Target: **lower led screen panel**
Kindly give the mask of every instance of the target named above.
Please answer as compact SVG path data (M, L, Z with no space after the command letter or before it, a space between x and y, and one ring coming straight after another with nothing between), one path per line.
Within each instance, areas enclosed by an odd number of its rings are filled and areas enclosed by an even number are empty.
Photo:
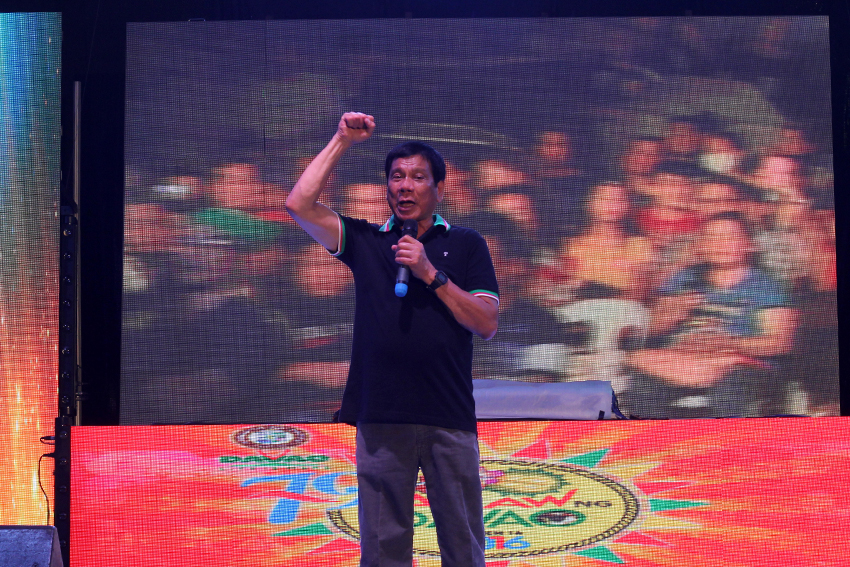
M637 422L487 422L479 426L488 566L530 567L630 565L641 566L845 566L847 507L850 490L843 476L850 464L848 418L791 419ZM345 425L269 425L245 426L78 427L73 430L71 563L76 567L204 565L208 567L269 566L356 566L359 559L353 428ZM438 567L440 560L425 488L421 483L416 493L415 563L419 567Z

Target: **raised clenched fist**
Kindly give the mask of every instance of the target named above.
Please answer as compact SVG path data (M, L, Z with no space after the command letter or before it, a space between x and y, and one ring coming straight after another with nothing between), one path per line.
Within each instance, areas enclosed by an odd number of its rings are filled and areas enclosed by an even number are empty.
M339 138L349 143L358 143L366 140L371 136L375 128L375 120L373 116L357 112L348 112L342 116L338 126L337 134Z

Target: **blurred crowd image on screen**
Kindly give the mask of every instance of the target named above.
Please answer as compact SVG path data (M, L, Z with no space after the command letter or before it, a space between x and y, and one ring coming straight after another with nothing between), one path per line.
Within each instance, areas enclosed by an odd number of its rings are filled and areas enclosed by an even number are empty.
M648 18L599 24L606 34L588 67L600 96L582 113L555 100L552 120L525 124L527 131L464 142L425 138L446 156L446 192L438 211L450 224L475 228L488 242L500 285L500 330L490 342L476 341L475 378L560 382L593 379L611 381L625 414L646 418L750 416L785 414L839 415L835 232L831 155L822 126L806 120L804 79L785 73L790 61L805 67L805 50L791 44L807 34L802 24L777 18L760 20L751 34L730 42L724 20ZM160 376L213 376L244 391L245 399L228 409L215 404L214 393L192 394L243 421L249 405L252 420L328 421L341 396L350 348L353 297L349 270L297 230L283 206L289 188L313 157L300 149L274 158L283 164L277 170L256 156L217 160L188 174L141 176L128 184L124 254L126 370L142 379L152 371L132 363L151 343L164 344L153 361ZM340 169L329 181L325 204L339 213L381 224L391 215L382 171ZM456 127L496 128L484 117L454 113L440 119ZM646 93L666 79L679 90L661 103ZM248 400L259 395L286 402L259 409ZM176 385L154 395L166 398L184 396ZM392 146L389 140L373 140L375 156ZM172 419L152 403L151 421ZM226 345L225 328L235 337L245 328L252 332ZM765 116L748 116L746 103ZM324 130L303 135L324 140ZM298 149L304 139L285 140Z
M619 174L594 180L571 162L571 136L562 132L543 131L524 156L487 155L463 168L449 161L444 215L455 223L472 225L486 235L505 291L501 306L506 324L475 368L479 377L554 381L601 379L612 381L626 411L646 417L744 415L789 412L789 395L806 395L806 411L834 412L835 398L811 370L813 349L823 349L823 338L836 328L809 313L827 311L835 293L834 213L825 190L811 187L802 158L815 150L797 127L783 129L774 146L745 149L735 135L715 130L703 132L696 118L673 117L662 136L629 139L618 165ZM351 274L317 245L300 242L282 206L286 188L263 181L256 166L244 163L219 166L206 176L164 179L147 193L150 201L131 202L126 207L125 267L127 299L159 285L171 285L171 299L186 302L188 320L194 311L215 311L224 303L243 302L261 322L263 305L275 313L293 339L292 358L275 373L277 381L310 383L332 397L344 383L349 331L343 309L338 320L311 321L320 308L314 298L347 296ZM680 359L675 344L653 349L656 309L673 281L689 270L712 269L706 223L729 214L748 226L746 243L737 241L733 223L721 226L731 231L713 238L725 246L746 246L748 267L765 277L761 284L782 292L781 307L790 313L787 332L793 335L786 348L747 368L746 357L731 347L694 353L689 345ZM378 182L336 183L335 205L340 212L381 224L389 215L385 186ZM732 408L710 389L724 376L735 377L727 395L748 401ZM702 375L686 386L664 378L665 374ZM722 324L712 332L738 337L740 329ZM760 336L759 313L749 314L756 321L745 336ZM729 304L727 316L749 307ZM650 351L657 360L647 363Z

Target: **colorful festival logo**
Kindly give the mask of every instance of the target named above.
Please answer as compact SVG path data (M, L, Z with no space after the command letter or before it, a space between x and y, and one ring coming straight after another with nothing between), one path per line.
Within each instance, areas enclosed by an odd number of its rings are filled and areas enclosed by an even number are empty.
M482 460L481 466L487 558L505 558L549 554L590 546L625 530L636 520L640 508L638 498L626 487L602 475L569 465L511 460ZM420 484L415 499L415 526L414 552L421 555L439 556L435 526L427 498L427 492L420 475ZM359 537L357 511L350 509L330 510L327 514L337 528L355 538Z
M654 468L651 464L634 471L609 470L601 466L609 449L559 458L544 444L545 452L533 444L504 457L482 458L480 471L483 493L486 557L490 560L506 560L574 554L613 564L624 562L608 545L614 542L664 546L664 542L639 532L642 526L651 530L682 522L656 514L661 511L706 506L707 502L650 498L649 493L680 487L689 483L667 483L662 487L648 485L646 492L630 479ZM286 538L337 535L337 539L318 547L356 552L360 535L358 522L356 477L353 455L340 453L333 456L299 452L278 456L221 457L220 462L241 466L272 466L275 471L243 480L241 486L251 491L254 499L274 499L267 521L275 528L273 536ZM440 557L435 524L428 500L427 488L421 473L414 497L414 553L419 557L417 565L428 565ZM293 447L305 442L307 435L298 428L274 426L250 428L238 432L232 439L244 446Z

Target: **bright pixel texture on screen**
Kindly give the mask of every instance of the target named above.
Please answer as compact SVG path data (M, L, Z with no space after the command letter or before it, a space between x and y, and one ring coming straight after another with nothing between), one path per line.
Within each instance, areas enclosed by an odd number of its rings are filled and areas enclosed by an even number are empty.
M350 352L354 296L349 271L294 225L282 203L302 170L329 140L344 110L374 114L378 126L372 139L351 149L334 172L322 200L339 213L383 223L389 217L382 158L400 140L421 139L435 146L449 161L445 201L437 211L452 224L473 227L487 238L500 282L500 329L494 340L476 343L474 377L534 381L608 380L626 413L642 417L764 416L777 414L838 415L838 364L828 25L824 17L718 18L286 21L130 24L128 31L126 126L126 184L121 423L327 422L339 404Z
M53 420L57 412L58 250L58 207L59 189L61 17L54 13L2 13L0 17L0 225L0 332L0 454L0 524L41 524L47 521L47 503L39 487L37 464L41 454L50 452L50 448L40 443L39 437L53 434ZM47 493L52 496L52 460L47 458L42 467L41 480Z

